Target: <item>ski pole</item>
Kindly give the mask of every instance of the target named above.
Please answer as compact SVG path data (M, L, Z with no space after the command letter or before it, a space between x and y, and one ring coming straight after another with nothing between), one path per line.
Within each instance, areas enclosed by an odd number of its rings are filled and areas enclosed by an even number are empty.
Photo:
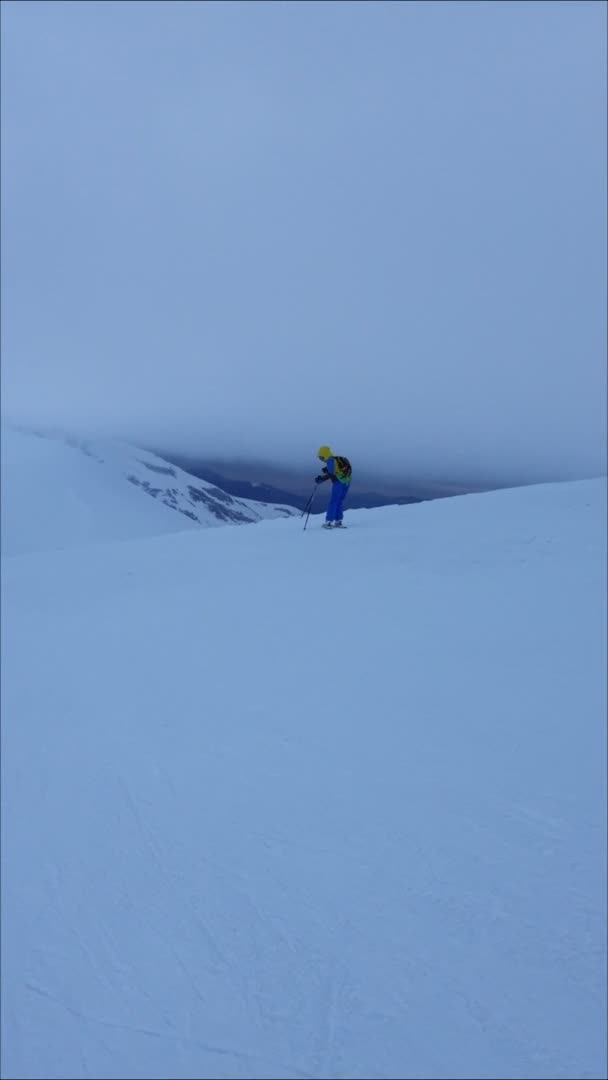
M304 529L305 531L311 511L316 491L316 483L311 495L303 511L302 516L306 515L306 519L304 525Z
M301 517L306 515L313 501L316 490L316 483L312 492L302 512Z

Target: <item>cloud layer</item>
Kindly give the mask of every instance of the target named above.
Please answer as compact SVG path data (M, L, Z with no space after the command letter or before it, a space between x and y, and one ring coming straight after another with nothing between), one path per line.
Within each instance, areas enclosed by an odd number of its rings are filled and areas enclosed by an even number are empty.
M4 416L24 422L64 424L209 454L307 460L325 441L380 470L474 481L536 479L597 474L606 468L606 10L601 4L155 3L13 4L2 11L2 383Z

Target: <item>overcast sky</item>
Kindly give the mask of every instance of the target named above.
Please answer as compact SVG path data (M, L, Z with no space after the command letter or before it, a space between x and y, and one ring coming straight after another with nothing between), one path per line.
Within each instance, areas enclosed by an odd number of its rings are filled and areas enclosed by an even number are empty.
M602 2L225 2L9 2L2 3L2 401L4 419L68 426L208 454L269 457L307 463L322 442L366 466L458 479L520 480L597 474L606 470L606 4Z

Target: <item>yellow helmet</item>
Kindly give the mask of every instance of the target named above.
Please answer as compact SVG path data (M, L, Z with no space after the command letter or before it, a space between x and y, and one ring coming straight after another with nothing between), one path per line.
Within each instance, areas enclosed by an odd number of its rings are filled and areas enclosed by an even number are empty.
M318 452L318 456L321 460L326 461L332 456L332 452L328 446L321 446Z

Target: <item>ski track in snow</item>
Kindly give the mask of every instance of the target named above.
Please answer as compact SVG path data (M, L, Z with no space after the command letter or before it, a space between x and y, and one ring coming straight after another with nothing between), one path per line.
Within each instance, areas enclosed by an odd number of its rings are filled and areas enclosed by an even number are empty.
M348 515L353 527L337 541L312 522L289 521L16 556L3 560L2 1076L12 1077L316 1078L593 1078L605 1075L606 955L605 928L605 484L590 480Z
M47 990L30 982L26 982L25 986L30 991L58 1005L79 1020L104 1027L156 1039L162 1039L177 1043L188 1044L211 1055L227 1056L242 1060L249 1064L260 1065L265 1067L270 1065L273 1070L278 1069L282 1077L287 1071L294 1076L307 1078L313 1080L310 1074L296 1068L292 1065L283 1065L279 1063L265 1061L254 1054L241 1052L234 1049L211 1045L178 1033L173 1034L146 1028L131 1026L103 1018L91 1016L80 1010L70 1006L57 998ZM83 1069L83 1075L89 1075L84 1055L82 1059Z

